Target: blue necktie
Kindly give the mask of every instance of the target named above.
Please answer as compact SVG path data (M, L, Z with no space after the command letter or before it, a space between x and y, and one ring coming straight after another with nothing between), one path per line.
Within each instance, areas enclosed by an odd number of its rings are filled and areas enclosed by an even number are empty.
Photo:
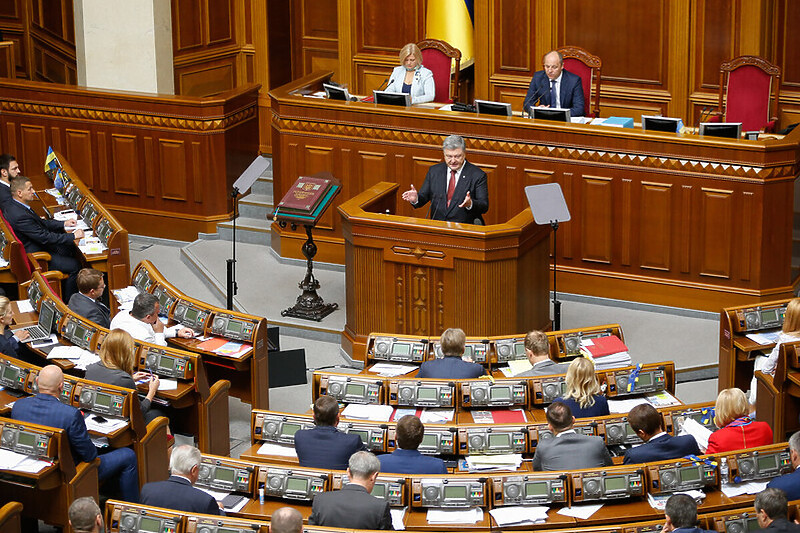
M551 80L550 97L550 107L557 107L557 101L556 84L556 80Z

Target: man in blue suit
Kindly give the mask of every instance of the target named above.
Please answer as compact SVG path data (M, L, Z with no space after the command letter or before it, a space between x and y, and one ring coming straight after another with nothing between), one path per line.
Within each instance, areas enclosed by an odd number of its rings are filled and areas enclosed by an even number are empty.
M172 453L170 459L170 476L167 480L147 483L142 487L141 502L143 504L181 511L217 515L223 514L217 501L210 495L192 486L198 481L202 457L201 452L193 446L189 445L176 446Z
M98 451L90 439L82 413L74 407L61 403L59 399L63 388L63 374L60 368L54 365L47 365L40 371L37 380L39 393L35 396L19 399L14 404L11 415L13 419L64 429L68 437L71 451L75 462L90 462L98 456ZM101 482L113 477L118 478L121 497L124 501L138 502L139 492L136 452L129 448L116 448L100 455L100 464L98 468L98 477Z
M702 529L697 527L697 504L693 498L685 494L676 494L668 498L665 508L665 522L662 528L662 533L712 533L711 531Z
M788 442L790 449L790 458L794 471L788 474L776 477L769 482L767 488L774 488L783 490L790 501L800 499L800 469L797 468L800 466L800 430L791 436Z
M447 474L447 470L443 460L433 457L423 455L417 450L424 436L424 426L418 417L411 415L405 415L397 422L396 431L397 448L393 453L378 456L381 466L381 471L387 473L410 474Z
M339 421L339 406L336 399L327 395L322 395L316 400L313 407L315 427L309 430L298 430L293 437L300 466L341 470L346 470L348 466L348 461L353 453L367 449L358 435L340 432L337 428Z
M637 435L643 440L644 444L626 451L623 464L632 464L681 458L688 455L694 455L701 454L696 440L690 435L678 436L674 437L664 432L661 415L650 403L636 405L629 413L628 422Z
M532 78L523 106L524 110L531 114L530 108L538 101L541 106L570 109L570 117L582 117L585 113L585 103L581 77L563 69L563 57L558 51L551 51L543 57L543 70L536 72Z
M442 335L440 340L441 350L444 357L422 363L416 377L421 378L450 379L472 379L484 375L485 371L483 367L477 363L461 360L465 350L466 338L464 331L457 328L448 328Z

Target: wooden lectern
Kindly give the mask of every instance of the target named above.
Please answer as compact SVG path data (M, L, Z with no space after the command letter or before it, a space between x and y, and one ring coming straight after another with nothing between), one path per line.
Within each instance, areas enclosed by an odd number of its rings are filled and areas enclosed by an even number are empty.
M439 335L449 327L460 327L469 336L493 336L522 333L534 329L549 329L549 279L550 226L537 226L528 207L505 223L483 226L430 220L396 215L398 184L381 182L340 205L345 243L346 287L346 324L341 345L354 359L364 361L367 337L372 332L388 332L425 337Z

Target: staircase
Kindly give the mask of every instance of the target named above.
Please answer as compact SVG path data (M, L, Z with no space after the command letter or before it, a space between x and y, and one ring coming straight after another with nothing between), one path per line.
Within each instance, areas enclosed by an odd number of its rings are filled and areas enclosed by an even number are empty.
M271 166L263 173L253 185L247 195L239 199L239 215L236 221L236 241L240 242L270 246L270 231L271 221L267 220L267 215L273 211L273 174ZM231 241L233 237L233 221L226 221L217 225L219 239Z

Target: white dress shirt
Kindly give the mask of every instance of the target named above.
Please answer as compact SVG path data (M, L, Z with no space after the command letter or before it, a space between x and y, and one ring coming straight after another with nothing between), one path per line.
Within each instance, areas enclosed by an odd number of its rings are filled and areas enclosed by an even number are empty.
M121 329L126 331L135 339L142 341L165 346L167 345L166 338L171 338L176 336L178 331L182 326L178 325L167 328L163 332L159 333L155 332L151 324L146 323L130 315L129 311L120 311L111 321L109 329Z

